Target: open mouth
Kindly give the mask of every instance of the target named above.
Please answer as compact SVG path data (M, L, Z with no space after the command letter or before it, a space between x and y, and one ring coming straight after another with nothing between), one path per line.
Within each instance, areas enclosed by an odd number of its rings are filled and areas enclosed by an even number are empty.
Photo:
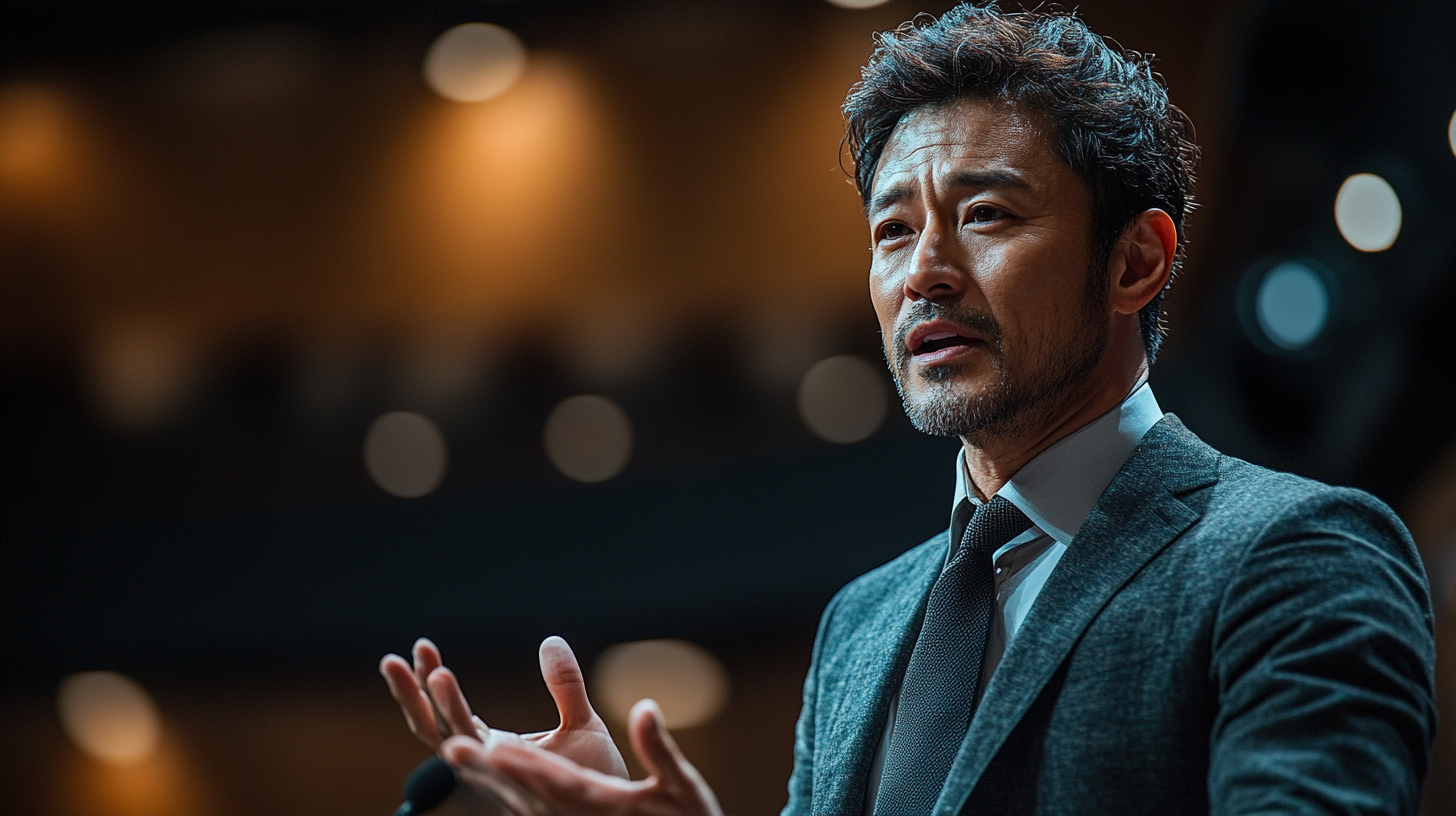
M940 321L934 321L917 327L907 339L907 344L914 359L921 364L930 364L945 361L985 344L985 339L965 329Z
M972 338L949 332L939 332L925 338L914 352L916 356L928 354L956 346L968 346L978 341Z

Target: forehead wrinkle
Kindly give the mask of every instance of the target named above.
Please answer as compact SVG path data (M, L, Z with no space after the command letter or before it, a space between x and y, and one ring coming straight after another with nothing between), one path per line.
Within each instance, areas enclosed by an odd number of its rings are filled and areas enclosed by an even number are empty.
M958 162L955 156L947 157L931 156L894 171L889 177L908 176L912 178L892 183L887 189L872 196L867 210L872 213L913 197L925 183L919 177L928 173L930 187L950 189L969 188L989 190L1010 189L1034 192L1041 186L1035 183L1016 162L1006 161L1001 156L985 161Z
M885 177L888 163L900 165L890 174L892 178L914 175L927 163L932 163L932 181L947 177L954 186L957 176L984 176L983 181L1000 181L1002 186L1037 191L1046 185L1035 183L1035 168L1057 163L1041 123L1035 116L1015 106L968 98L946 105L914 111L901 120L884 147L872 177L875 190ZM866 216L914 196L920 184L902 181L870 196L865 208ZM943 152L929 157L918 155L928 150ZM945 170L942 165L959 165Z

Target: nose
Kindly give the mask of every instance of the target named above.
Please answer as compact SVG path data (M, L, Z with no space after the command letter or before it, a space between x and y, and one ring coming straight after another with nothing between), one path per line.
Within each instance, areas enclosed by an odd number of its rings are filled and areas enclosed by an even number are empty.
M949 233L943 219L932 217L918 237L908 273L904 282L904 297L909 301L923 300L938 301L958 298L966 287L966 275L960 264L961 259L957 243Z

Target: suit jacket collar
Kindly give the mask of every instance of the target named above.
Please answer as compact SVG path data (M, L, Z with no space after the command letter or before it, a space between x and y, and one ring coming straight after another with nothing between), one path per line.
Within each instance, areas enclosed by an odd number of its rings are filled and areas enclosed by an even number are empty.
M988 685L935 809L936 816L952 816L959 813L987 766L1098 612L1144 565L1201 516L1179 497L1217 481L1217 453L1186 429L1171 413L1149 431L1100 499L1047 582Z

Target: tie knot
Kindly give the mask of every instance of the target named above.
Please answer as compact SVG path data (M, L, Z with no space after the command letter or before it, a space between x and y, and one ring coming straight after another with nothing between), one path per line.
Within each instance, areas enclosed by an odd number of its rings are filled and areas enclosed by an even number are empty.
M968 525L962 543L962 549L988 553L1000 547L1031 526L1030 518L1003 496L997 495L988 502L977 508Z

